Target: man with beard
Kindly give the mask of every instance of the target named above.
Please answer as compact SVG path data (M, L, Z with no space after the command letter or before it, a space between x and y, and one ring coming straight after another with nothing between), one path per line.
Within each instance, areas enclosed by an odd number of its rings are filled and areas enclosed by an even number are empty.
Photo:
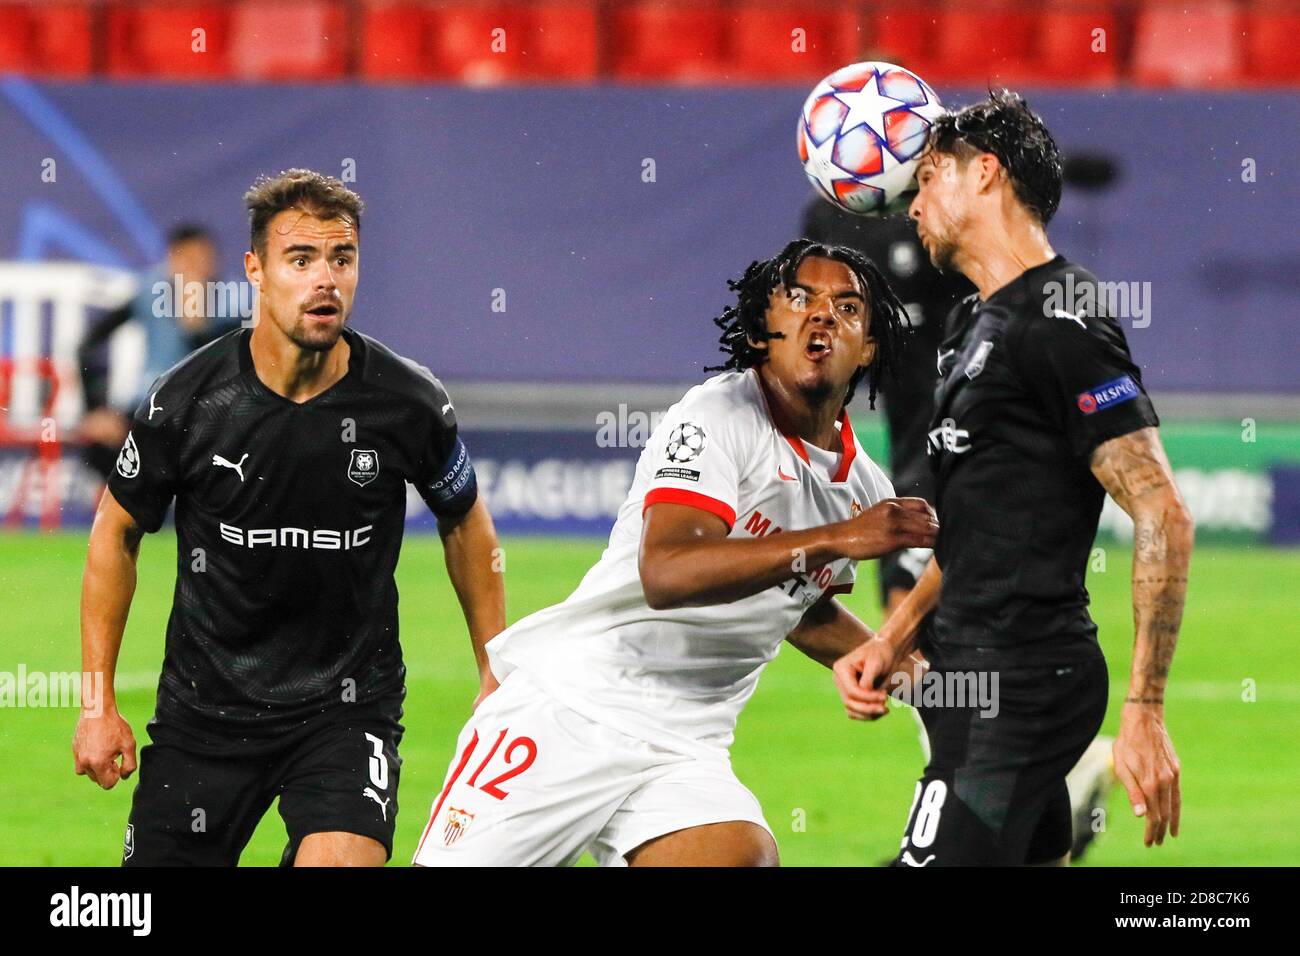
M125 865L234 865L260 819L277 796L289 839L282 865L382 865L392 853L405 670L398 638L396 568L404 524L407 482L414 484L438 518L449 575L459 596L487 692L492 685L482 646L504 626L503 584L492 568L496 538L446 392L428 370L347 327L359 276L360 198L336 179L297 169L258 181L244 198L252 224L245 274L259 293L256 326L232 332L187 357L158 378L138 408L92 528L82 596L83 671L104 675L103 707L83 710L74 741L75 769L107 790L136 770L135 738L116 706L112 680L134 588L139 541L158 529L173 498L179 558L163 668L125 840Z
M1179 763L1164 723L1164 696L1185 600L1194 528L1159 438L1158 421L1117 316L1106 314L1094 275L1054 251L1045 232L1062 195L1062 163L1052 135L1018 95L1004 90L935 122L917 173L919 190L908 211L935 266L965 274L978 291L956 308L940 358L942 379L929 438L941 527L933 559L917 585L876 636L835 664L836 684L851 717L875 719L873 692L917 642L932 666L931 686L997 680L996 707L954 698L920 708L933 750L913 801L897 865L1006 865L1064 863L1071 844L1070 803L1064 778L1094 738L1107 708L1108 677L1083 580L1106 494L1135 520L1132 596L1136 632L1130 681L1113 750L1115 771L1144 827L1148 847L1178 833L1180 816ZM933 610L933 625L918 635L918 624Z

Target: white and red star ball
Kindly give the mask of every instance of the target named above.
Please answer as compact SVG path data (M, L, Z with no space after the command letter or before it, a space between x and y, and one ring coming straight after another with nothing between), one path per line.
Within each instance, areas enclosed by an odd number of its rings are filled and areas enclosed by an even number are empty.
M877 60L844 66L819 82L807 99L800 118L797 137L800 160L810 181L826 199L853 213L868 214L895 210L915 187L915 171L932 122L944 111L936 94L919 76L901 67Z

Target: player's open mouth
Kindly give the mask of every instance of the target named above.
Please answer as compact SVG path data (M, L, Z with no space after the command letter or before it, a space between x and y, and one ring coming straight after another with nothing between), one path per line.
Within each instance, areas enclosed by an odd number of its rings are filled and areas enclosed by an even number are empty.
M820 360L829 355L832 350L831 338L826 332L812 332L805 347L805 354L809 359Z
M312 307L306 310L307 314L322 318L332 317L338 314L339 310L337 306L329 304L321 304Z

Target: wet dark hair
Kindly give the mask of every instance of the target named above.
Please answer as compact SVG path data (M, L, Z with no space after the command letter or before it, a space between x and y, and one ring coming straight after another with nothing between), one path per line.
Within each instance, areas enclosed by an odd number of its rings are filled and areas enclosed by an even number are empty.
M767 360L767 350L753 345L784 336L767 331L766 316L770 295L780 284L788 288L795 282L799 266L810 257L829 259L843 263L856 275L862 287L869 312L868 332L875 340L876 352L870 365L859 368L851 380L844 404L849 404L860 381L866 374L869 384L869 402L872 409L883 376L895 372L905 333L911 331L911 324L904 306L890 287L880 270L864 255L850 248L825 244L802 238L790 242L776 255L769 259L752 262L740 278L728 280L728 287L737 294L737 303L729 307L712 321L722 330L720 349L730 357L722 366L707 367L706 371L746 370Z
M1040 117L1031 110L1020 95L1005 89L994 91L990 89L988 99L945 114L935 121L929 134L929 148L938 153L953 155L963 162L980 153L990 153L997 157L1013 187L1017 199L1046 226L1058 209L1062 190L1063 168L1060 153L1053 138Z
M345 186L341 180L308 169L292 168L272 177L264 175L257 180L244 196L244 203L250 218L250 246L260 257L265 254L268 225L277 213L296 208L322 219L347 218L359 237L361 215L364 204L357 194Z

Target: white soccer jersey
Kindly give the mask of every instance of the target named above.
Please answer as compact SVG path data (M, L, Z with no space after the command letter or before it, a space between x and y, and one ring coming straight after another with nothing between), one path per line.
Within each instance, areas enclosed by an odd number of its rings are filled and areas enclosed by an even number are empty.
M637 567L644 508L660 502L690 505L722 517L734 538L751 538L843 521L894 493L888 478L859 448L846 413L839 420L840 459L836 475L811 462L800 438L783 434L774 426L757 370L723 373L691 389L663 418L640 457L628 497L620 509L606 551L567 600L516 622L486 645L492 670L499 679L520 668L543 690L580 714L630 735L681 752L715 756L731 745L736 720L764 668L808 609L823 593L851 590L856 563L845 558L821 567L798 568L788 581L741 600L718 605L657 611L647 605Z

